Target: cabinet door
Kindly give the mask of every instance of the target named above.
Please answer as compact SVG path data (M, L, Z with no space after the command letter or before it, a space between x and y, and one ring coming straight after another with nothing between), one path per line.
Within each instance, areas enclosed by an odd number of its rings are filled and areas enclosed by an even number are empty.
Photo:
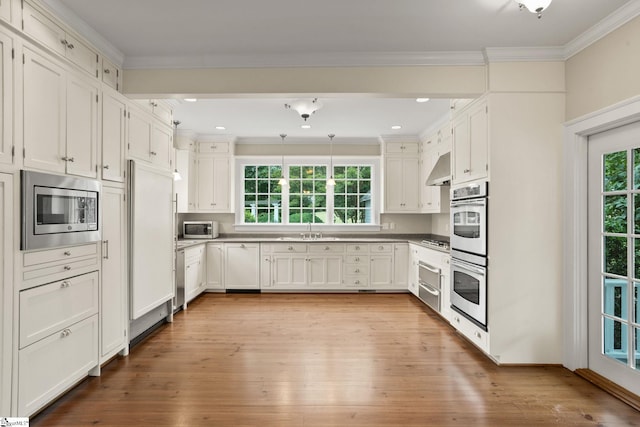
M342 287L342 283L343 257L335 255L328 255L326 256L310 256L308 261L309 267L309 287L316 289L319 288L330 288L334 289Z
M402 211L404 202L402 189L403 181L403 159L399 157L386 158L385 165L385 212L395 212Z
M65 173L65 163L62 159L65 155L66 94L66 73L58 64L26 48L24 54L23 103L23 123L38 124L34 126L24 126L23 130L24 150L24 167L60 173Z
M482 102L469 110L469 118L470 170L469 179L474 179L486 177L488 172L488 112L486 102Z
M149 161L150 159L152 127L152 120L150 116L136 109L131 109L128 113L129 120L128 123L128 155L131 157L142 160Z
M181 179L174 182L174 190L176 194L177 206L177 212L189 212L190 208L189 204L190 200L189 195L189 189L194 186L195 182L190 180L190 162L189 151L185 150L176 150L176 154L175 167L181 177Z
M12 59L13 39L9 34L0 28L0 128L0 163L9 164L13 164L13 103L14 97L13 74L13 63ZM8 1L0 0L0 14Z
M406 288L408 283L409 269L409 248L408 244L402 243L396 243L394 246L393 275L393 286L397 288Z
M66 57L80 68L88 73L93 77L98 78L99 55L86 44L66 32L65 38L66 42Z
M230 163L231 159L228 157L214 157L213 162L213 210L217 212L230 212Z
M391 287L393 276L392 277L393 268L393 259L392 255L371 255L370 260L370 287L387 288Z
M402 162L402 177L403 181L402 188L403 198L402 211L413 212L418 212L419 208L420 188L418 179L420 175L419 163L419 159L417 158L405 158Z
M103 57L102 60L102 82L118 92L119 89L119 76L120 72L116 65L115 65Z
M201 287L202 272L201 265L201 260L198 258L192 260L187 264L185 266L185 303L189 302L198 295Z
M452 181L456 182L464 182L470 174L471 162L470 155L468 114L463 114L456 118L453 123L453 130L452 153L453 157L452 168Z
M24 32L42 43L61 56L65 56L66 46L65 47L66 37L64 30L52 20L42 13L34 8L28 1L23 1L23 17L22 28Z
M94 82L84 78L77 77L69 72L67 82L67 88L66 143L67 173L93 178L97 178L98 109L99 101L98 96L99 88Z
M436 187L426 185L426 181L437 160L438 151L436 146L431 146L423 152L420 167L420 175L418 183L420 190L420 213L429 213L435 211L434 203L436 199L434 190Z
M0 19L5 20L3 21L9 22L11 21L12 13L11 7L12 5L12 1L10 0L0 0Z
M259 289L259 244L225 244L225 285L226 289Z
M125 176L125 166L126 110L126 102L121 95L115 92L107 90L103 92L102 123L102 179L117 182L124 182Z
M102 193L102 210L103 214L102 229L103 246L102 251L102 271L100 324L101 328L101 355L104 359L126 346L126 340L125 331L128 318L126 309L127 303L127 296L126 231L125 227L126 221L125 189L113 188L104 186Z
M197 210L213 210L214 204L213 192L214 168L214 157L201 157L198 159L197 174Z
M207 260L206 265L206 274L207 280L206 289L224 289L223 276L223 244L207 244L206 255Z
M307 264L306 255L274 255L272 258L272 287L278 289L302 289L307 287Z
M196 210L197 192L197 172L198 168L196 155L192 152L189 152L189 158L188 181L188 207L188 211Z
M171 156L173 148L173 132L172 128L165 126L161 126L155 123L152 129L151 149L150 153L152 162L159 167L170 170L172 166Z

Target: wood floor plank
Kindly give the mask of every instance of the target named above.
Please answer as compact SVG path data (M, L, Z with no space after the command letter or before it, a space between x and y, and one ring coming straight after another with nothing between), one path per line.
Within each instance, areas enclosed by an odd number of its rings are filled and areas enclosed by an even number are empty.
M519 425L640 426L640 413L562 367L497 367L433 313L408 294L205 294L189 305L189 310L176 314L173 324L167 324L134 349L127 358L118 358L103 368L102 377L89 378L31 421L32 426L274 426L514 426Z

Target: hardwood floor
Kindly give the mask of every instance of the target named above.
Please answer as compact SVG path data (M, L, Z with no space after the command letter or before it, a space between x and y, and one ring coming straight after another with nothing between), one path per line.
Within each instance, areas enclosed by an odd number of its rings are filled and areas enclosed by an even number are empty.
M205 294L176 316L173 324L166 325L132 350L128 358L118 358L103 368L102 376L85 381L30 422L32 426L300 426L583 426L640 426L640 413L562 367L497 367L433 313L408 294Z

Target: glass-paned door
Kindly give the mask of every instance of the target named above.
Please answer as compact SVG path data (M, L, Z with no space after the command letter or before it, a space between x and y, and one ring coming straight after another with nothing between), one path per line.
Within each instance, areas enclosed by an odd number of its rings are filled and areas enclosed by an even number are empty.
M640 313L638 295L640 288L640 122L593 135L589 139L589 177L588 188L589 200L588 243L589 277L588 281L589 357L589 368L603 376L635 393L640 395Z

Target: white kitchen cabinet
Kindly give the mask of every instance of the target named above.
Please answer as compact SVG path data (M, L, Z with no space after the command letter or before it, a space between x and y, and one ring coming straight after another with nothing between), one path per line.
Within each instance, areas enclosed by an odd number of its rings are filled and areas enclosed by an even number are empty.
M19 351L18 370L18 416L30 416L43 407L68 388L87 375L89 371L98 365L98 316L94 315L77 323L69 325L57 332L50 335Z
M134 107L130 105L127 115L128 119L128 155L133 158L149 162L158 167L167 170L172 170L173 134L173 127L165 124L149 113L138 107Z
M14 91L13 68L12 51L14 47L14 41L11 33L0 27L0 128L0 164L12 164L14 160L13 121L13 113ZM3 8L7 9L8 2L3 0L0 4L0 14Z
M122 95L117 92L111 90L105 89L102 94L102 179L117 182L124 182L125 178L125 160L126 138L126 120L127 99Z
M66 173L94 178L97 176L98 104L99 100L97 83L87 78L68 72L52 59L25 47L23 70L24 99L23 106L24 123L37 123L37 126L23 126L24 167L60 173Z
M224 284L223 280L224 276L224 245L221 243L208 243L206 246L206 277L207 277L205 289L217 290L224 289Z
M370 254L370 287L375 288L388 288L391 286L393 277L393 258L392 254Z
M416 245L410 245L409 263L410 262L408 274L408 289L413 295L418 296L418 287L419 273L418 269L419 257L419 253L418 249Z
M121 83L121 77L122 73L120 69L114 64L104 57L102 57L102 82L106 85L117 91L120 91Z
M406 289L408 284L409 266L409 245L406 243L394 243L393 246L394 255L393 264L393 288Z
M127 272L127 240L126 227L127 213L124 189L104 186L102 193L102 267L101 271L102 277L100 291L100 319L101 339L100 352L102 363L118 352L126 348L128 344L126 331L128 326L127 305L128 295Z
M308 260L309 267L308 270L308 283L311 288L316 289L320 288L331 289L338 289L342 287L343 273L342 275L343 260L343 256L334 254L332 255L309 255Z
M232 145L228 142L201 142L197 144L199 153L222 154L228 154L226 155L232 154Z
M409 246L410 269L408 278L409 282L409 289L414 295L418 296L419 277L419 263L422 262L440 270L440 315L448 321L451 321L450 296L450 254L422 246L418 244L412 243Z
M389 154L412 155L418 155L420 147L418 142L393 142L387 142L385 145L385 154Z
M99 56L91 47L72 34L51 16L45 13L31 2L28 0L22 2L23 6L22 29L25 33L31 36L35 39L54 52L70 61L93 77L98 77Z
M8 23L16 22L17 23L13 25L18 25L17 22L21 20L22 13L21 6L21 2L17 0L0 0L0 19Z
M204 289L206 285L206 273L205 264L206 260L205 249L206 249L205 245L198 245L193 247L185 248L184 252L185 260L184 265L185 271L184 273L185 281L184 285L185 289L185 305L199 295Z
M260 263L260 248L258 243L224 243L225 257L225 265L224 269L225 281L225 289L259 289L260 285L260 273L259 269Z
M162 101L154 99L137 99L133 100L140 108L149 113L163 125L166 126L173 127L172 117L172 111L169 105Z
M421 196L420 201L420 213L444 213L449 212L449 185L440 185L436 186L430 185L426 185L427 180L436 163L445 150L451 151L450 145L446 147L437 144L429 145L422 154L419 183Z
M275 289L303 289L307 287L308 267L308 259L306 254L276 254L272 256L271 266L272 278L271 287Z
M469 105L453 119L452 181L455 184L488 177L488 107L486 98L482 98Z
M385 188L385 213L407 213L419 211L419 202L420 192L418 180L419 175L419 159L417 155L409 157L386 157L385 162L384 182Z
M197 178L197 211L224 212L231 212L231 158L227 156L198 155Z
M344 267L344 277L343 275L344 286L348 288L367 288L369 284L369 272L370 268L369 249L369 245L364 243L346 244L346 251Z
M13 293L14 289L13 282L14 241L13 202L13 175L0 173L0 414L10 414L13 352L13 345L12 341L13 335L12 325L14 325L13 311Z
M196 210L196 186L197 161L195 152L185 150L176 150L176 170L180 173L181 179L175 182L174 186L177 196L177 202L178 212L188 212Z
M465 317L457 312L453 311L451 313L451 324L471 342L487 354L490 354L489 341L489 333L476 325Z

